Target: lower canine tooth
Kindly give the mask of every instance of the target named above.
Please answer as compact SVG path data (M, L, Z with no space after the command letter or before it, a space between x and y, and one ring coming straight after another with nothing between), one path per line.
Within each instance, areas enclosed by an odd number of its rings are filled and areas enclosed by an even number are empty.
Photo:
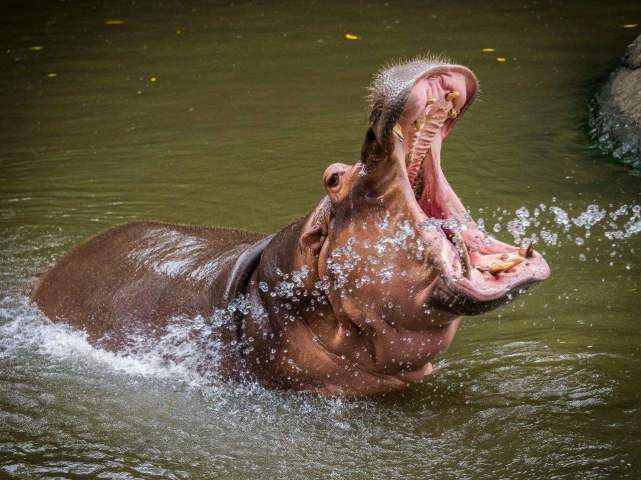
M519 247L519 251L518 252L520 256L525 257L528 246L526 246L528 242L527 241L526 239L522 239Z
M528 258L532 257L533 253L533 247L534 243L533 241L527 242L528 241L524 238L521 242L519 249L519 255L522 257Z
M527 258L529 258L533 256L534 247L533 249L534 242L530 242L530 243L527 248L525 256Z
M402 142L404 139L404 137L401 126L397 123L396 123L393 128L393 131Z
M459 253L460 255L463 268L464 275L467 279L471 279L472 267L468 249L466 244L459 232L455 234L456 243L459 249Z
M448 116L453 119L457 117L459 113L458 110L454 109L453 109L449 112Z
M484 262L475 267L480 271L495 274L506 271L522 263L525 259L521 256L512 254L513 255L507 255L507 258L503 255L492 256L491 258L486 258Z

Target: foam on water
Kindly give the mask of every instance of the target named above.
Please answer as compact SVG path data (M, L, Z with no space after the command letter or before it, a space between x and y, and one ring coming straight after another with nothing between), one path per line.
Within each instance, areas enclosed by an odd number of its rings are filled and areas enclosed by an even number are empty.
M167 334L158 340L148 338L142 335L132 335L130 345L122 353L114 353L92 346L88 341L86 333L61 323L53 323L29 303L27 297L7 297L0 299L0 359L13 357L25 353L37 354L48 357L53 362L70 361L77 365L102 366L128 375L176 380L191 386L199 386L211 383L212 377L201 374L199 366L205 359L192 342L197 342L199 338L194 338L194 332L208 330L202 318L192 319L181 318L171 325ZM211 349L207 350L206 359L215 361L216 345L211 343Z
M333 417L346 414L353 409L362 408L367 402L330 398L314 397L292 394L284 404L279 392L272 392L255 383L249 382L236 383L223 381L216 372L219 361L219 345L211 342L212 332L220 321L236 309L243 310L245 301L242 297L235 299L227 309L215 311L211 319L178 317L168 329L166 334L158 339L139 334L132 334L126 348L116 354L91 345L85 333L64 324L51 322L23 296L5 296L0 301L0 361L21 358L36 358L41 359L44 369L73 372L81 383L95 376L97 372L108 377L123 375L128 378L154 382L159 380L169 387L181 386L192 390L208 402L208 408L245 423L247 412L259 413L266 409L276 410L283 408L290 414L324 413Z

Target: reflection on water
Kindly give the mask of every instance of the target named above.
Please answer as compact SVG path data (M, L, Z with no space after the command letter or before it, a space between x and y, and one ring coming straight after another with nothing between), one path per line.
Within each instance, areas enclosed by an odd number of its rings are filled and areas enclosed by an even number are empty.
M100 478L384 478L638 477L641 465L639 289L641 238L638 234L639 180L589 147L587 101L636 32L620 26L640 21L641 11L631 3L572 2L455 4L261 4L210 5L196 2L115 2L91 3L43 2L38 8L11 2L2 18L0 164L0 469L19 478L84 475ZM47 322L27 303L25 293L34 277L78 241L114 224L141 219L217 224L271 232L305 213L321 196L320 174L329 163L355 161L366 125L365 88L375 67L391 59L428 51L444 53L471 67L481 79L482 95L444 146L444 169L455 189L489 233L507 241L535 236L553 270L553 278L499 311L465 320L449 353L437 362L433 378L406 392L363 401L331 400L267 391L251 385L224 385L198 366L215 358L196 358L177 332L160 345L140 344L126 355L114 355L89 347L82 334ZM170 350L188 361L174 365L162 356ZM184 328L200 329L203 319L191 319ZM346 31L361 37L346 41Z

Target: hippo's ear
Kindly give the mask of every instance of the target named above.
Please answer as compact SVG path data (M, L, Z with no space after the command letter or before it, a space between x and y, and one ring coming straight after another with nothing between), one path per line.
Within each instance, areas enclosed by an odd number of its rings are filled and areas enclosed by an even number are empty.
M315 209L309 215L302 228L299 244L302 251L309 250L315 255L319 253L327 236L329 226L331 207L331 200L326 196L321 201Z

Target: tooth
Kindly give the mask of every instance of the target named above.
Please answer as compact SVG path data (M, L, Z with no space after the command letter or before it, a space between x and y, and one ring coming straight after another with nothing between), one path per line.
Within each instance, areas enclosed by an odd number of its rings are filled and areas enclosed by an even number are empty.
M432 97L431 97L426 100L426 107L431 105L436 102L436 99Z
M418 120L415 120L413 123L413 125L416 131L419 131L421 127L421 125Z
M414 180L412 185L412 189L418 202L420 201L424 188L422 161L420 167L419 165L419 170Z
M521 257L525 257L526 256L527 248L529 248L529 246L527 246L527 241L526 239L522 239L519 247L519 251L518 252Z
M393 128L393 131L402 142L404 139L404 137L401 126L397 123L396 123Z
M464 275L467 279L471 279L472 267L468 249L466 244L460 233L456 231L455 236L456 243L459 249L459 253L464 271Z
M459 113L459 111L455 109L451 109L448 115L448 117L453 119L457 117Z
M460 93L457 91L452 91L447 94L446 93L445 100L448 101L452 101L460 96Z
M500 256L501 261L497 261L491 264L482 264L475 267L481 271L486 271L494 274L506 271L522 263L525 259L519 256L508 256L508 260L503 260L504 256Z
M533 255L534 247L533 249L534 242L530 242L525 253L525 257L528 258L532 257Z

